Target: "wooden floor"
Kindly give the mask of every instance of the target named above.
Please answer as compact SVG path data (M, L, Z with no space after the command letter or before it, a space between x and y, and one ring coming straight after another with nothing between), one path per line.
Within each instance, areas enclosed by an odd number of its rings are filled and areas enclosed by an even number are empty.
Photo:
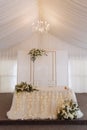
M24 130L26 127L26 130L37 130L35 129L42 130L46 129L49 130L54 130L52 129L57 130L57 129L62 130L73 130L75 128L77 130L87 130L87 93L77 94L76 94L79 106L81 110L84 114L84 115L81 119L69 121L65 121L53 120L9 120L6 115L6 114L9 110L11 106L13 95L12 93L1 93L0 96L0 130L10 130L8 129L13 130L20 130L18 129Z

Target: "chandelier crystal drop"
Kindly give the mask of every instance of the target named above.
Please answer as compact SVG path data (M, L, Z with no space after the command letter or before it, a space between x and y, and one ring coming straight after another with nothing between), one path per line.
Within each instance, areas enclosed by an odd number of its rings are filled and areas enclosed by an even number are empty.
M35 31L43 33L44 32L48 32L50 24L46 21L38 20L37 22L33 22L32 26L32 30Z

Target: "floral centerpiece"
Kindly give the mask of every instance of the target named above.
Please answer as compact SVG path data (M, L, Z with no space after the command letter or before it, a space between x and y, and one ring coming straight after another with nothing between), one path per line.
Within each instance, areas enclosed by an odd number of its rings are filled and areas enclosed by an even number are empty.
M36 49L34 48L30 50L28 54L30 55L32 61L34 62L38 56L46 55L47 57L47 54L45 50L43 49Z
M36 88L35 90L31 84L27 84L26 82L22 82L19 84L15 85L15 91L18 92L25 92L23 91L29 92L38 91Z
M64 102L60 108L60 110L58 110L57 114L57 118L60 120L70 120L78 118L77 117L77 112L79 109L78 105L71 100L68 100L64 101Z

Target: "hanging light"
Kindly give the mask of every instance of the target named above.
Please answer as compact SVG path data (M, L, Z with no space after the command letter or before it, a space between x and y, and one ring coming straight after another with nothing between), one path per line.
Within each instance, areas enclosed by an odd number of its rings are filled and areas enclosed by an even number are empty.
M43 32L47 32L49 30L49 26L50 26L48 22L46 21L38 20L38 21L33 23L32 26L32 30L35 31L43 33Z

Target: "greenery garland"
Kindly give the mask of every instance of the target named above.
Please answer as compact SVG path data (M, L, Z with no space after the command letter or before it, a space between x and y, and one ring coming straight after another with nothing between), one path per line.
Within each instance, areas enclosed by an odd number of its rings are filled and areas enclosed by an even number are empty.
M15 91L18 92L24 92L24 91L28 92L39 91L37 89L33 88L34 87L30 84L25 83L27 82L22 82L19 84L15 85Z
M30 55L32 61L34 62L38 56L46 55L47 57L47 52L43 49L36 49L34 48L30 50L28 54Z

